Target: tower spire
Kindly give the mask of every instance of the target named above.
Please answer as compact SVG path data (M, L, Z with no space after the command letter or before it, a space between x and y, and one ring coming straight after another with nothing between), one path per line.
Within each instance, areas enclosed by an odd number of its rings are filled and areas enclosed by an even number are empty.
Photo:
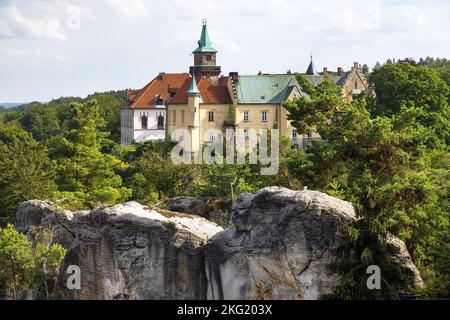
M313 56L311 52L311 59L310 63L306 72L307 75L313 75L317 74L313 61Z
M195 70L195 74L202 77L219 76L221 73L221 67L216 65L216 58L217 50L212 47L212 43L209 36L208 28L206 19L202 19L202 30L200 38L198 41L198 47L193 51L194 57L194 65L190 67L190 72L193 76Z
M217 52L217 50L212 47L212 43L210 39L207 24L207 19L203 19L202 22L202 30L200 39L198 42L198 48L192 53L201 52Z
M190 95L195 95L199 94L199 91L196 82L195 76L195 72L193 72L192 75L191 83L187 92L189 96Z

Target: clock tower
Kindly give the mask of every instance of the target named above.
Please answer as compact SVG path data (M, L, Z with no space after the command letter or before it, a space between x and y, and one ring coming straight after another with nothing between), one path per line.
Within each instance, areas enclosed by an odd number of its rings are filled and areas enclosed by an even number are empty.
M190 67L190 73L199 76L219 76L221 73L221 67L216 65L216 58L217 50L212 47L212 43L210 40L206 20L203 20L202 33L199 41L198 42L198 47L193 51L194 59L194 65Z

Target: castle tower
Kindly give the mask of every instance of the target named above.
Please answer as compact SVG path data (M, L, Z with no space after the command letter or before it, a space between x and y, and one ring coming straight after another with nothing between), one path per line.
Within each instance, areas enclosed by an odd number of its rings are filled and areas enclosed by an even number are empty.
M187 92L188 96L188 113L192 115L192 121L190 124L191 143L190 150L194 159L195 163L200 163L198 157L201 157L201 153L200 120L200 112L199 108L201 100L201 96L197 86L195 76L195 72L191 79L191 83Z
M221 71L221 67L216 65L216 57L217 51L212 47L212 43L210 40L206 20L204 20L203 23L201 36L198 42L198 48L193 51L194 59L194 66L190 66L190 71L191 75L195 73L196 75L201 76L216 76L220 75Z

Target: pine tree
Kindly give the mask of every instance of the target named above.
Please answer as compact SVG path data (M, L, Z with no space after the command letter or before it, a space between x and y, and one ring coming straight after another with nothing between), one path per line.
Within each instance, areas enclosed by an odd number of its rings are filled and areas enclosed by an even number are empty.
M70 110L70 116L65 125L65 135L51 143L52 148L51 154L57 163L57 172L56 179L60 192L54 195L54 199L65 198L72 207L76 208L81 206L122 202L130 196L130 190L122 187L122 180L117 171L126 169L126 164L110 154L101 153L102 141L109 134L100 130L104 126L104 121L99 113L97 102L93 100L83 104L73 103Z
M46 148L34 140L31 135L17 126L4 126L0 128L0 224L4 224L13 221L16 208L21 202L32 199L46 199L56 190L56 186L53 180L53 174L52 163L48 157Z

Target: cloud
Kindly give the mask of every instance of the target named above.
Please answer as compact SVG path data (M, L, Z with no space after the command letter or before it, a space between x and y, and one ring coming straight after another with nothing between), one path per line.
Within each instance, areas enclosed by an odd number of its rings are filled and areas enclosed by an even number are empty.
M22 36L40 38L45 38L57 40L67 40L62 28L59 17L43 17L40 19L33 19L25 16L18 7L12 5L6 6L0 7L0 18L2 22L0 25L0 37L9 37Z
M312 51L317 68L348 66L355 60L372 65L389 57L447 56L450 51L450 0L373 0L362 6L360 0L232 0L222 1L200 0L34 0L0 0L0 70L0 88L9 95L8 100L16 100L15 96L27 95L27 100L44 100L64 94L81 95L107 88L137 87L147 82L159 71L179 72L187 69L192 62L190 54L196 47L201 31L201 19L207 18L212 44L219 52L218 60L225 75L230 70L251 73L262 69L269 72L304 71L309 63L309 56ZM22 91L23 85L27 85L35 91ZM20 76L11 79L11 74Z

